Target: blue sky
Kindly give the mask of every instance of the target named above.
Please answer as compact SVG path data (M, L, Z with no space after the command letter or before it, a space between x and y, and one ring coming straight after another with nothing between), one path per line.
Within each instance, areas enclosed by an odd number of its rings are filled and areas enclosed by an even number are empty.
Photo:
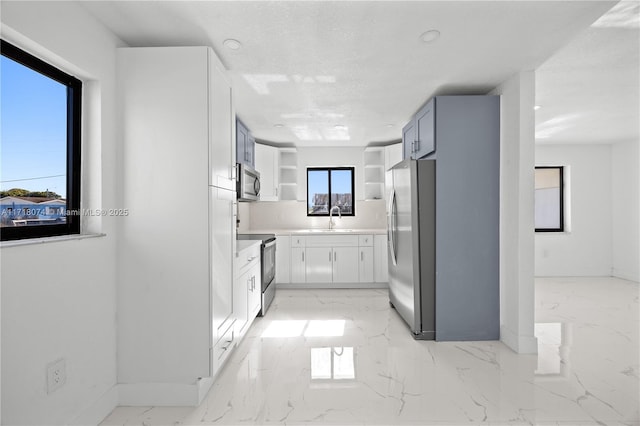
M309 205L313 200L313 194L319 193L326 194L328 189L328 173L325 171L310 171L308 174L308 191L309 189L308 200ZM351 172L348 170L331 170L332 180L332 192L335 194L351 193Z
M66 86L9 59L1 55L0 72L0 138L0 189L22 188L34 191L53 191L65 198L66 191ZM43 178L43 177L62 175L58 177Z

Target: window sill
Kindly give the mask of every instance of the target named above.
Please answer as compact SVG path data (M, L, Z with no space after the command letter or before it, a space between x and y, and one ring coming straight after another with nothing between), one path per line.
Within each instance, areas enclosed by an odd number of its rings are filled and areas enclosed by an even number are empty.
M4 241L0 242L0 248L4 248L39 244L54 243L75 240L81 240L85 239L103 237L107 235L103 233L99 233L97 234L76 234L59 236L38 238L26 239L20 240Z

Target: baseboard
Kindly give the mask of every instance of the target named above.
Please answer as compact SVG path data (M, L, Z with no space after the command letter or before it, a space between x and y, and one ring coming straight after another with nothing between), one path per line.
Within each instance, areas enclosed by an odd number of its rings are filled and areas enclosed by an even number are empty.
M118 384L119 401L117 405L128 406L198 406L202 401L213 384L213 378L202 378L191 384L167 383L150 383Z
M388 288L388 282L370 282L368 283L276 283L278 289L384 289Z
M612 272L612 277L623 279L629 281L636 282L636 283L640 282L640 278L637 274L630 271L623 270L614 268Z
M71 421L66 424L74 426L99 425L113 410L119 404L118 389L118 385L114 385L94 403L89 408L85 409Z
M538 350L537 338L534 336L522 336L518 335L506 327L501 325L500 334L500 340L515 352L521 354L537 354Z

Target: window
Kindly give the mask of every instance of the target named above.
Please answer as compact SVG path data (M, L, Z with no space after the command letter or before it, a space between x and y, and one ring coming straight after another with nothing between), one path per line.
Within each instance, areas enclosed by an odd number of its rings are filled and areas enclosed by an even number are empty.
M350 216L355 216L354 201L354 167L337 167L335 168L307 168L307 192L308 216L329 216L330 209L336 206L339 208L341 215ZM333 214L337 214L334 208Z
M2 241L80 233L80 171L81 99L82 85L81 81L3 40L1 44L1 77L0 86L2 111L0 123L1 132L0 189L0 234Z
M564 232L564 210L563 167L535 167L535 232Z

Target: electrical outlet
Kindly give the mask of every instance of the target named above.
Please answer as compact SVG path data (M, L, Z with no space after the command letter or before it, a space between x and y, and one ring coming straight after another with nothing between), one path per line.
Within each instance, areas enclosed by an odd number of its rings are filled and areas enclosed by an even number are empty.
M47 367L47 393L49 394L55 391L63 386L66 382L66 366L65 359L61 358L48 364Z

